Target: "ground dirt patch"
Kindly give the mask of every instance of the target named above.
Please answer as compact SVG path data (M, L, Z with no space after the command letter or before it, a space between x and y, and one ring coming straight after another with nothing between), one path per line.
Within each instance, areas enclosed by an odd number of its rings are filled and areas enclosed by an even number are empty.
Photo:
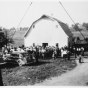
M76 67L77 64L76 64L75 60L67 61L66 61L62 59L58 58L55 60L50 60L52 59L48 60L40 60L38 64L34 65L35 64L26 65L28 66L23 66L21 67L17 66L13 68L4 68L2 69L2 73L3 81L5 86L10 86L25 85L34 85L35 83L39 83L45 80L46 79L60 75L63 73L67 72L67 71L71 70Z

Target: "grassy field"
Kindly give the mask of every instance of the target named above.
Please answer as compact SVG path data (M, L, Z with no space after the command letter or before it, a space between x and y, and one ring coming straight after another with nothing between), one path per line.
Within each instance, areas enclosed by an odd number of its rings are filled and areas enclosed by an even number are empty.
M18 66L14 66L10 64L11 65L6 68L4 68L2 69L2 73L3 81L5 86L15 86L24 85L22 86L27 85L35 85L33 84L38 83L44 81L44 80L52 77L56 76L60 75L59 76L64 73L68 71L74 69L72 68L76 67L76 65L75 60L67 61L57 58L59 59L53 60L47 60L39 61L39 63L35 65L35 64L32 63L32 64L20 67Z

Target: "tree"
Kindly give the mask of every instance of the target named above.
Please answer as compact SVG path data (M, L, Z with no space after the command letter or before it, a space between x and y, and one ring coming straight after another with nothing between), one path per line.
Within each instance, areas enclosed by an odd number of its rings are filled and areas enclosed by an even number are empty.
M88 31L88 23L85 23L85 22L81 25L84 26Z
M88 38L85 38L86 42L88 42Z
M8 45L10 43L14 43L14 42L10 34L10 30L4 28L2 29L4 34L4 38L3 45Z
M74 31L82 31L83 29L79 27L82 26L78 23L77 22L74 26L72 23L72 27L76 30Z

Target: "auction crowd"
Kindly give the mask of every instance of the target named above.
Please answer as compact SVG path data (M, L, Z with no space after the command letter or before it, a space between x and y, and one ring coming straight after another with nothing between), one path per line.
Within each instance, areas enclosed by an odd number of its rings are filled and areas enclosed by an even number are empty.
M76 51L74 47L72 48L71 46L69 50L67 46L65 46L61 48L60 48L57 46L45 46L47 47L37 45L37 46L24 47L24 44L23 46L15 47L10 46L6 46L2 47L3 58L4 56L5 58L6 54L10 54L16 52L27 52L30 56L31 54L31 58L35 58L34 57L39 59L40 57L40 59L51 58L55 59L56 58L61 57L65 59L65 60L68 59L69 60L70 59L70 55L74 55L74 54L78 55L82 52L80 51L84 52L84 48L83 47L79 48L76 48Z

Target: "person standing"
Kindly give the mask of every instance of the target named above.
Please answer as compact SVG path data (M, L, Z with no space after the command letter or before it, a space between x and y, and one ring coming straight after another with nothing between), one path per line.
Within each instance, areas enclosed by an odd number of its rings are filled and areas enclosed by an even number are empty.
M70 50L67 50L67 57L69 61L70 59L70 54L71 54Z
M36 48L35 56L36 60L36 63L38 63L39 55L39 50L37 46Z
M83 63L83 56L82 58L84 51L85 50L81 49L79 57L79 63Z

